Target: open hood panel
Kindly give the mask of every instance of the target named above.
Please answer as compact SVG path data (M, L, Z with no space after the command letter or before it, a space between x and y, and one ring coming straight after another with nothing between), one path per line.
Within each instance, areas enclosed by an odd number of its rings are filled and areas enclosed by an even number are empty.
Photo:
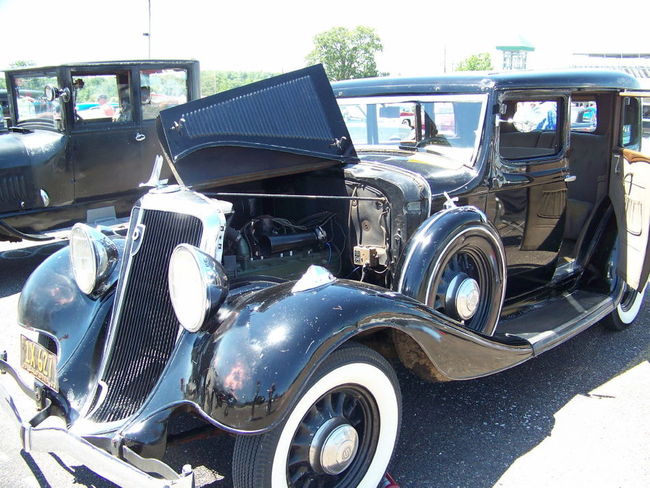
M173 171L184 184L190 186L233 183L311 170L335 164L357 161L356 153L324 69L318 65L275 77L184 104L162 111L158 120L160 140Z

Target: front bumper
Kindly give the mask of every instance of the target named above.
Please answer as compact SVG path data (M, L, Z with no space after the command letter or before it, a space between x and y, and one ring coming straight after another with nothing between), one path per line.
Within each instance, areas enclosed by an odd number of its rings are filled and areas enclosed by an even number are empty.
M176 473L171 467L157 460L142 458L126 446L119 446L120 458L92 444L85 439L62 427L38 427L44 420L51 416L58 407L48 398L44 399L45 407L30 420L25 420L16 405L14 399L0 381L0 406L9 418L13 419L16 433L20 440L21 448L28 452L52 452L58 454L64 453L74 458L102 477L124 487L145 488L194 488L194 473L189 465L184 466L181 474ZM12 377L18 386L28 396L34 399L36 394L23 383L14 369L5 360L0 360L0 371ZM140 467L149 467L146 472ZM155 473L159 476L154 476L148 472Z

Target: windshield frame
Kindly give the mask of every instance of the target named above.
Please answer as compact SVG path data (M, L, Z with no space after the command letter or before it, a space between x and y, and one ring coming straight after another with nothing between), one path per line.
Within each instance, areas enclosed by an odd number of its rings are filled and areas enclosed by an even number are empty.
M399 144L358 144L353 140L356 149L361 152L368 151L395 152L412 154L423 152L440 155L451 159L469 167L474 167L478 159L481 142L485 128L486 120L486 115L489 97L489 93L465 93L455 94L430 94L416 95L412 94L348 97L341 97L336 100L342 110L345 105L370 105L389 104L393 105L438 102L481 102L481 107L475 132L474 142L470 156L467 160L454 158L431 149L434 145L412 148Z
M22 127L32 129L43 129L54 130L61 133L64 129L65 109L65 104L58 98L53 102L46 102L50 105L55 105L59 107L59 117L21 117L19 99L19 89L18 80L28 78L43 78L55 86L59 86L59 72L55 69L48 69L42 70L28 70L9 73L9 100L12 123L17 127ZM45 102L44 84L42 94L38 93L40 90L32 88L26 88L29 97L36 95L41 103Z

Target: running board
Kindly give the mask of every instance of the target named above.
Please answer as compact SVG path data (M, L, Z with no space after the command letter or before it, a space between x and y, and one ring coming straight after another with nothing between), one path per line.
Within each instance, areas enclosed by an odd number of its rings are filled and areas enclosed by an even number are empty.
M545 303L511 319L502 320L495 333L522 338L531 344L534 357L558 345L591 326L605 317L615 309L615 301L608 295L581 290L577 290L571 293L567 293L557 298L546 301Z

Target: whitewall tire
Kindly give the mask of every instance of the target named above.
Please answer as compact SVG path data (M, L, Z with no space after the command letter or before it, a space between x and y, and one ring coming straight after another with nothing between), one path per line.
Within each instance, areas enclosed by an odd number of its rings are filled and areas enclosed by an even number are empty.
M299 488L311 486L377 488L390 461L398 437L401 420L401 396L396 376L389 363L375 351L360 345L342 347L329 356L310 380L306 389L281 425L270 432L257 436L237 437L233 459L233 480L235 488Z
M624 283L624 290L620 301L613 312L603 321L608 328L615 330L622 330L631 325L636 319L640 313L646 291L648 287L647 284L642 291L638 292L630 288Z

